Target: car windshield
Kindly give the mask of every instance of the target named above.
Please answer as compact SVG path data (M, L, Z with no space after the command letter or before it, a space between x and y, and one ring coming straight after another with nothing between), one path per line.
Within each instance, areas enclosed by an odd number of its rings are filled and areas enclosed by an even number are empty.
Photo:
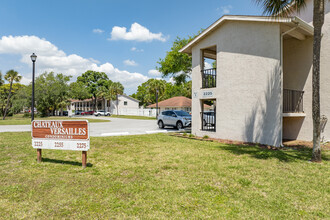
M179 116L191 116L188 112L182 111L175 111L175 113Z

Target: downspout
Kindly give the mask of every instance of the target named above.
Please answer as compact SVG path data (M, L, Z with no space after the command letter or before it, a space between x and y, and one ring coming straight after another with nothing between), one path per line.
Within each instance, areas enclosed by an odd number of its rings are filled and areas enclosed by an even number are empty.
M299 27L299 23L297 23L297 26L281 34L280 45L280 50L281 52L280 57L281 75L281 101L280 106L281 112L280 123L282 128L281 130L280 145L282 148L283 144L283 82L284 76L283 78L284 73L283 62L283 42L284 36L295 30Z

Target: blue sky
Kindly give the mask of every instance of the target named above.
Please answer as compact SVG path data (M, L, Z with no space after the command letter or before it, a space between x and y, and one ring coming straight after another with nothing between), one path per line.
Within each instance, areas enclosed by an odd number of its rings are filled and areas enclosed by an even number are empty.
M195 0L170 0L166 1L146 0L135 1L121 0L59 0L55 1L39 0L28 1L24 0L0 0L0 70L4 73L10 69L16 69L23 77L22 82L26 84L31 80L31 63L29 55L34 52L38 55L37 64L37 76L45 71L59 72L73 76L73 80L79 75L89 69L106 72L111 80L121 82L125 87L125 93L130 94L135 92L138 85L150 78L160 77L155 68L159 59L165 57L167 51L169 51L176 36L184 37L198 32L201 28L205 28L225 14L244 15L260 15L262 10L251 0L209 0L205 1Z

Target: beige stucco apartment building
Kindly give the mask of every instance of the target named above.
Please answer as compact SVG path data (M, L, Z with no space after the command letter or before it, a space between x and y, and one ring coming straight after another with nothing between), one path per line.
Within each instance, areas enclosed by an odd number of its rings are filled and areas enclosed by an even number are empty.
M312 141L312 50L313 46L312 1L310 0L304 10L290 18L283 18L273 19L269 17L253 16L224 16L214 23L180 51L192 55L192 133L198 136L206 135L216 138L258 143L276 146L281 146L283 139ZM321 62L321 114L325 116L321 122L324 128L321 136L324 141L330 140L330 127L325 123L330 116L330 16L330 4L326 5L326 17L323 32ZM205 101L212 102L215 107L214 119L215 123L202 123L205 119L203 105ZM215 60L217 69L205 69L205 60Z

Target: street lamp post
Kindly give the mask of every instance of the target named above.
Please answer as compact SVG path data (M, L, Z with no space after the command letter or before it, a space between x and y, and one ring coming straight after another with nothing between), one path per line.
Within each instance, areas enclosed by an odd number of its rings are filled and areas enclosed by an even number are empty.
M158 94L159 90L157 88L156 93L156 116L157 118L159 113L158 112Z
M31 57L31 60L33 64L32 79L32 97L31 112L31 121L35 120L34 119L34 87L35 71L35 63L37 58L37 54L36 56L34 52L30 57Z

